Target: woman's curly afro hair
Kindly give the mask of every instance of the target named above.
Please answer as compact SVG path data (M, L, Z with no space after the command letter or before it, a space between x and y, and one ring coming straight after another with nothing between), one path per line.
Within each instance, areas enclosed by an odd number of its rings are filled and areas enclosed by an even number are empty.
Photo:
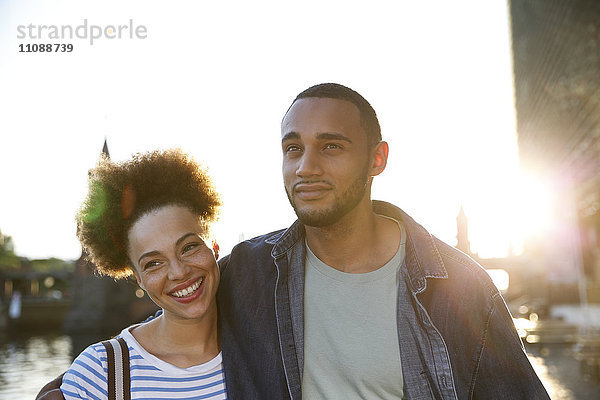
M77 235L90 260L95 264L98 272L118 279L132 275L132 266L127 255L129 230L140 217L163 206L177 204L188 208L199 217L199 221L207 227L215 220L220 203L219 198L207 173L190 157L180 150L168 150L136 154L128 161L116 163L103 156L95 167L90 171L88 195L77 215Z

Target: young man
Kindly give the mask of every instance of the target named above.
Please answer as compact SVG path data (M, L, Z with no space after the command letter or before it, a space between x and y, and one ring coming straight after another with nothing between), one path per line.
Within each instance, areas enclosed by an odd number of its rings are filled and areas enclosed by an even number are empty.
M381 140L380 127L374 110L360 94L338 84L321 84L303 91L294 101L282 121L283 178L287 196L299 219L289 228L240 243L221 262L221 280L218 295L223 362L229 399L412 399L550 399L528 361L505 304L486 272L470 258L435 238L402 211L389 203L370 200L372 178L385 170L389 146Z
M474 260L435 238L402 211L391 204L370 200L372 178L385 170L389 146L382 140L375 111L361 95L338 84L321 84L303 91L294 101L282 121L283 178L288 198L299 219L290 228L241 243L221 263L222 277L218 296L222 335L222 344L227 388L231 398L258 399L549 399L528 360L505 304L486 272Z

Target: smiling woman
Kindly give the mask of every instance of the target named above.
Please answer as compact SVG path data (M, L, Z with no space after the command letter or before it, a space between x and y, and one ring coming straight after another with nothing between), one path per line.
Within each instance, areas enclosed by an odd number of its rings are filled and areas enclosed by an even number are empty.
M198 217L186 207L177 205L166 205L144 215L129 230L129 254L134 266L134 273L139 284L148 294L156 304L164 310L162 318L167 320L212 319L216 311L215 296L219 280L218 269L213 251L206 245L202 237L205 233L205 229L198 221ZM160 318L138 328L138 335L148 334L148 342L152 343L150 338L155 332L153 327ZM157 348L153 353L162 352L163 348ZM157 234L157 227L160 227L160 234Z
M60 389L65 399L110 398L117 391L123 391L124 398L154 398L170 391L170 398L226 399L220 348L217 331L217 307L215 298L219 282L219 272L213 248L209 247L210 229L220 203L208 175L182 151L172 150L137 155L124 163L114 163L104 157L90 173L88 197L78 215L78 237L100 273L119 278L133 275L152 300L163 310L162 314L148 322L125 328L119 336L124 359L128 359L130 380L124 375L123 382L130 383L130 388L116 384L109 370L112 351L116 360L119 349L118 342L92 344L78 356L64 377Z

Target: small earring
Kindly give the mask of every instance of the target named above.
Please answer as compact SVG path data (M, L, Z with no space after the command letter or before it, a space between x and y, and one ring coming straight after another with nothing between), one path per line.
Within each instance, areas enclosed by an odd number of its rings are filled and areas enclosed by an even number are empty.
M219 257L219 249L220 249L218 244L214 239L212 242L212 247L215 255L215 259L218 259Z

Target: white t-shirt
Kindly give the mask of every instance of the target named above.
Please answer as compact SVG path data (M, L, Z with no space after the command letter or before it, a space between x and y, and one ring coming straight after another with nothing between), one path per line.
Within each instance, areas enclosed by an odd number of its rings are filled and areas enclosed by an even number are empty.
M317 258L308 247L305 268L304 324L304 364L302 388L303 397L310 400L389 399L403 399L403 383L397 325L397 291L400 269L405 257L405 235L403 227L399 223L402 236L398 251L388 263L372 272L355 274L342 272L327 265Z
M140 345L130 332L135 325L123 330L119 336L123 338L128 345L129 351L131 387L131 399L184 399L197 398L213 400L219 400L226 399L225 383L222 365L222 357L221 353L206 363L186 368L180 368L163 361L149 353ZM107 399L107 357L105 348L100 342L86 348L75 360L64 376L60 388L66 400L77 399Z

